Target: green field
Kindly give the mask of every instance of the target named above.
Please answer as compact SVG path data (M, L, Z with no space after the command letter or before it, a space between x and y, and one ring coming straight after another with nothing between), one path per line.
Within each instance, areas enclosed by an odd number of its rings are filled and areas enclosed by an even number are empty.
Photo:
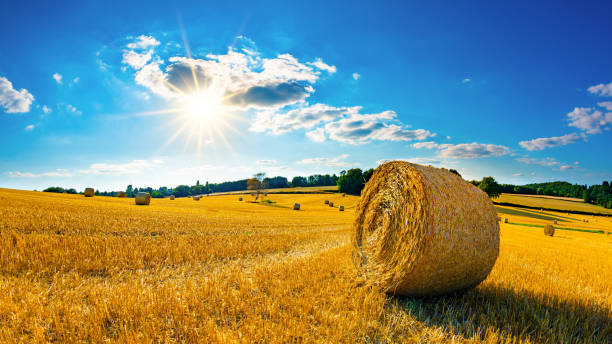
M599 214L612 215L612 209L608 209L595 205L586 203L582 203L560 199L545 198L521 195L513 194L502 194L499 198L495 199L495 203L506 203L519 206L557 210L563 212L581 212Z

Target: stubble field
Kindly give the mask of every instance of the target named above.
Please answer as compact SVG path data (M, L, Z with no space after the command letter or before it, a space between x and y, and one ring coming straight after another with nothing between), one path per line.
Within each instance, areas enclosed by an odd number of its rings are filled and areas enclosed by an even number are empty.
M551 222L525 213L499 214L511 223L501 225L500 256L490 276L477 289L461 294L432 299L398 298L354 284L350 240L353 210L358 198L336 194L299 194L267 195L273 203L238 202L236 195L204 197L199 201L154 199L150 206L135 206L131 199L41 193L0 189L0 342L251 342L284 343L338 342L477 343L481 342L570 343L612 342L612 235L559 229L553 238L543 236L540 226ZM612 231L611 218L534 212L563 220L558 227ZM302 204L300 212L290 209L294 202ZM325 198L335 203L335 208L324 205ZM339 212L338 205L344 205L347 211Z

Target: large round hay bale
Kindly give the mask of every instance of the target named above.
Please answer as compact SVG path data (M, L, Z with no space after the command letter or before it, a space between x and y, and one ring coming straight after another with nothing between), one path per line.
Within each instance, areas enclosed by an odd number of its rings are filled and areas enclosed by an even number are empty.
M554 236L555 230L555 229L552 225L548 224L544 226L544 234L548 236Z
M126 192L122 191L118 191L120 192L117 192L116 197L123 198L127 197L127 196Z
M300 210L300 204L298 203L294 203L293 210Z
M497 212L488 196L476 187L454 174L442 169L397 161L392 161L379 166L364 188L356 210L353 243L353 259L359 271L359 280L366 285L378 287L391 294L414 296L439 295L476 286L488 276L499 254L499 226L497 222Z
M151 197L149 193L143 192L138 192L135 197L135 204L138 205L149 205L150 203Z
M344 206L340 205L342 206L339 206L339 211L344 211Z
M170 195L169 199L171 200L175 200L175 196L174 195Z
M87 197L93 197L95 193L95 190L92 188L86 188L84 191L84 196Z

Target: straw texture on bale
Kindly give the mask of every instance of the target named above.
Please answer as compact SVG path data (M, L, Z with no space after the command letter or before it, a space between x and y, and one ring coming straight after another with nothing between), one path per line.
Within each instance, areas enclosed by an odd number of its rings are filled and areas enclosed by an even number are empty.
M544 234L548 236L554 236L555 229L552 225L548 224L544 226Z
M293 210L300 210L300 204L298 203L294 203Z
M116 197L123 198L127 197L127 196L126 192L122 191L118 192L116 195Z
M344 211L344 206L340 206L339 209L339 211Z
M169 199L171 200L175 200L175 196L174 195L170 195Z
M144 192L140 192L136 194L135 199L135 204L138 205L149 205L150 203L151 197L149 193Z
M393 160L378 167L362 192L356 211L353 242L353 260L359 271L358 279L362 284L378 287L390 294L413 296L439 295L475 287L488 276L499 254L499 225L496 220L497 213L491 201L485 193L456 175L445 170Z
M93 197L95 193L95 190L92 188L86 188L84 191L84 196L87 197Z

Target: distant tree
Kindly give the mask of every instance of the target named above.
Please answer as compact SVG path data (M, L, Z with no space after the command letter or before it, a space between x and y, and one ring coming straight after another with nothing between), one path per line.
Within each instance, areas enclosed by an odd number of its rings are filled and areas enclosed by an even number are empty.
M265 173L261 172L256 174L255 174L253 178L249 179L247 182L247 190L251 190L256 192L255 202L259 198L260 194L264 192L267 187L267 183L265 179Z
M189 186L187 185L180 185L173 189L173 195L177 197L185 197L189 195L190 191L191 191Z
M305 177L299 176L297 176L293 178L291 183L293 187L301 187L308 186L308 181Z
M361 190L365 182L363 175L362 170L358 168L353 169L349 169L348 171L342 171L339 179L337 183L340 192L356 195L360 195ZM342 172L345 172L344 175Z
M64 193L66 191L61 187L49 187L45 189L44 188L43 192L60 193Z
M583 193L582 197L584 202L587 203L591 203L591 199L590 194L588 190L584 190Z
M126 191L126 196L131 198L134 197L134 192L133 187L131 184L127 186Z
M501 187L496 181L493 177L484 177L480 182L478 186L481 190L485 192L488 196L492 198L498 198L501 192Z

